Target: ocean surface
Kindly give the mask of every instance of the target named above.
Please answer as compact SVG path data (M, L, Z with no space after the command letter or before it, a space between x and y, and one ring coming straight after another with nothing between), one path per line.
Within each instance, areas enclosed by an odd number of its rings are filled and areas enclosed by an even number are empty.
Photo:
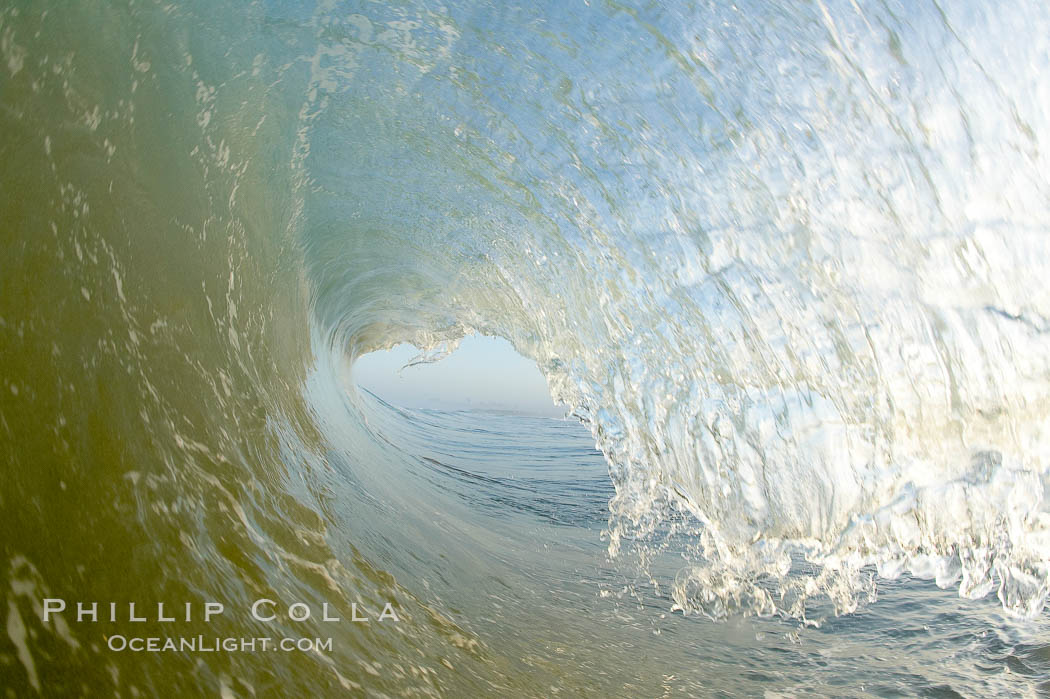
M493 2L0 0L0 687L7 696L982 696L1050 694L1050 6L1043 2L813 0L806 2ZM504 338L539 368L568 418L397 407L356 384L355 359L408 342L436 361L471 334ZM134 650L113 639L329 639L308 650ZM99 603L99 619L77 619L77 604Z

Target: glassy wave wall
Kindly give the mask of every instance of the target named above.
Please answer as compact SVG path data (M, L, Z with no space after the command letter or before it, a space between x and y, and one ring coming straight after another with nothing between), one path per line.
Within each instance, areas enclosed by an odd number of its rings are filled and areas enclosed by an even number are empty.
M631 664L630 630L657 631L671 609L722 619L750 614L813 622L852 610L899 576L929 578L969 599L994 594L1010 616L1040 620L1050 589L1050 230L1050 78L1050 13L1045 3L815 2L566 3L178 2L5 2L0 9L0 548L7 632L0 670L12 686L69 694L110 686L159 695L178 688L246 694L282 687L420 694L490 691L542 694L551 686L649 693L683 682L682 666L726 672L713 655L697 661L683 635L700 633L683 621L647 668ZM539 422L487 429L385 405L353 387L353 360L405 341L440 355L469 332L503 337L540 366L554 396L588 426L603 460L571 434ZM116 654L106 648L100 627L42 619L41 599L221 602L242 612L259 598L378 611L394 599L401 622L335 626L280 617L269 626L231 611L206 626L208 635L335 635L336 654L308 653L263 664L254 655ZM519 436L540 433L549 461L533 462ZM522 486L521 464L560 466ZM792 663L753 685L791 685ZM200 620L172 622L166 633L201 634ZM588 621L565 625L567 609L586 609ZM540 557L535 542L562 548Z

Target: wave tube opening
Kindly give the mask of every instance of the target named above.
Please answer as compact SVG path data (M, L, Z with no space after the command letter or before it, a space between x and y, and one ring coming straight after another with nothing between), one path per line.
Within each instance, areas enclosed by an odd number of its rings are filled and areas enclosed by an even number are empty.
M589 693L706 694L725 688L828 690L853 680L904 694L965 680L987 694L1017 689L1013 666L1050 680L1045 641L1050 572L1050 105L1050 6L1032 0L1010 3L831 0L774 3L488 2L73 2L42 0L0 7L0 260L0 423L4 638L0 683L29 690L254 694L270 687L303 687L305 692L441 695ZM573 418L405 406L355 388L353 363L403 342L431 353L475 335L503 338L540 371L545 392ZM225 603L231 611L204 630L214 635L332 635L336 652L285 656L110 653L95 633L136 629L44 622L40 598ZM320 619L264 625L243 612L258 598L377 611L393 601L403 622L324 627ZM165 630L198 635L202 627L183 620Z

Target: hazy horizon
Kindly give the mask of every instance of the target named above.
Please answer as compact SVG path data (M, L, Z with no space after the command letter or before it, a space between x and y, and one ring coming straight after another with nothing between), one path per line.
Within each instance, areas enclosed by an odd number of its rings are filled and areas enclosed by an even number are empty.
M562 417L566 409L553 403L545 380L535 363L519 354L506 339L488 336L473 335L464 338L456 350L438 362L405 366L421 353L418 348L406 343L387 350L370 353L357 359L353 371L355 382L390 403L408 408L437 408L449 410L473 409L503 411L554 417Z

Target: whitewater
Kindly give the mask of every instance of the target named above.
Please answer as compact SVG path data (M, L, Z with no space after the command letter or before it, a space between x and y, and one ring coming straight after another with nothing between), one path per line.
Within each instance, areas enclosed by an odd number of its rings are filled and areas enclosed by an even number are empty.
M598 2L253 2L0 2L0 590L0 684L19 694L428 695L841 695L1038 693L1050 686L1050 161L1050 9L1042 2ZM504 338L538 367L569 419L401 407L356 385L356 359L407 342L437 362L470 334ZM141 623L152 635L332 637L324 653L115 653L105 639L142 632L133 620L77 622L75 600L200 606L221 599L227 614ZM396 608L397 623L326 624L321 608L379 610ZM266 621L242 612L263 598L279 613ZM43 599L69 600L66 616L43 616ZM298 602L315 612L303 621L286 614Z

